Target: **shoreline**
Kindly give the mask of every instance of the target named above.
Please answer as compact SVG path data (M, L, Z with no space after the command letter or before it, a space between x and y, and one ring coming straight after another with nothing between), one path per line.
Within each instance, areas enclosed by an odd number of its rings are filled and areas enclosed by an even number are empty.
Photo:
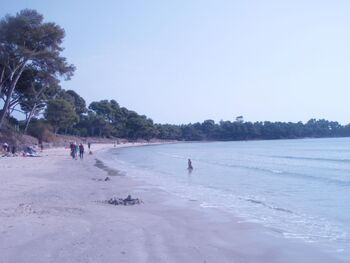
M152 188L161 193L165 193L170 199L184 202L188 202L191 210L200 210L199 213L205 213L212 214L212 216L225 217L231 218L231 220L238 224L249 225L259 231L267 234L273 241L271 242L281 242L287 246L292 245L296 247L301 245L298 249L302 250L304 249L314 251L311 253L319 253L328 259L325 262L347 262L347 258L336 256L338 251L327 252L315 243L301 238L288 238L283 231L272 226L265 225L261 222L250 221L236 213L233 208L228 210L223 207L215 206L205 206L203 202L186 197L170 192L162 187L160 189L158 185L152 184L146 180L140 179L139 175L137 178L129 176L130 180L135 181ZM297 258L290 261L285 261L281 258L279 262L293 262L297 260L300 262L313 262L313 256L307 260ZM105 161L101 158L107 168L111 164L109 158ZM314 262L318 262L324 262L321 258ZM129 172L124 170L118 172L125 173ZM122 174L122 176L127 176L127 174ZM146 146L153 146L151 145L143 145Z
M1 239L0 250L0 262L170 262L326 262L342 262L310 245L276 237L271 230L254 223L241 223L240 219L217 209L200 207L196 202L182 199L153 186L126 176L108 175L108 171L95 166L97 159L103 161L101 154L113 149L113 145L99 145L93 144L93 156L86 155L83 161L70 159L68 149L61 148L46 150L42 158L0 158L0 217L2 222L0 226ZM144 202L140 205L128 206L114 206L103 202L114 197L126 198L130 193L133 198L139 198ZM120 146L131 147L136 145ZM104 181L107 176L110 180Z

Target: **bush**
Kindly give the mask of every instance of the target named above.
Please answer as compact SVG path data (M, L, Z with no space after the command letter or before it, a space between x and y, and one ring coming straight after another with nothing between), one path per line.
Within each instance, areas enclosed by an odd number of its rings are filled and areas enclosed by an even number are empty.
M40 142L47 142L52 140L52 137L54 137L53 131L53 127L45 121L41 120L33 120L30 125L28 129L28 134L32 136L37 138Z

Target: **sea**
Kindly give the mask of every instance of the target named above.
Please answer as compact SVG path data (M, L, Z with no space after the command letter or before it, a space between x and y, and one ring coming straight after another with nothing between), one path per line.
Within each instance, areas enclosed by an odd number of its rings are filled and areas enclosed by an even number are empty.
M328 138L326 139L266 140L256 141L212 142L193 142L113 149L106 158L107 165L115 168L125 175L146 181L173 194L192 200L197 200L199 205L205 208L215 207L230 212L248 222L255 222L275 230L280 235L292 239L299 239L304 242L311 243L326 252L331 253L340 259L350 260L350 138ZM190 157L194 170L190 171L187 168L187 161Z

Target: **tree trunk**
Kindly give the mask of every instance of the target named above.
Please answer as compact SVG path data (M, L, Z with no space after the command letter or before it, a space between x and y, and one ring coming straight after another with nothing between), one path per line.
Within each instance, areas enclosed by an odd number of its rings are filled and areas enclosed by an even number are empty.
M34 104L28 116L27 115L26 113L26 124L24 132L24 134L26 134L31 120L33 116L39 102L39 98L45 89L45 87L41 89L35 96Z
M12 96L13 92L20 77L24 69L25 65L25 63L24 62L20 69L17 75L12 82L7 94L6 93L7 97L5 103L1 112L0 113L0 129L1 127L3 122L8 111Z
M8 94L8 96L6 98L3 108L0 112L0 129L7 114L11 98ZM13 90L10 89L8 93L11 94L12 94Z
M5 79L4 81L5 73L5 68L4 66L0 77L0 96L2 94L2 90L4 85Z
M28 131L29 124L33 116L34 112L36 108L36 103L30 112L26 119L26 123L24 131L24 134L27 134L27 129Z

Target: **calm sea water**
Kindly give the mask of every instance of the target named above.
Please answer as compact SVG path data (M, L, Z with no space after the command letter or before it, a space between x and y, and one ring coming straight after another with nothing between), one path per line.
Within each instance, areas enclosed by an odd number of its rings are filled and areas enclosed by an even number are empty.
M344 259L350 259L350 138L336 138L334 139L317 139L231 142L189 143L115 149L109 157L108 165L114 166L132 176L144 179L168 191L189 199L195 199L204 207L218 207L232 212L248 221L261 223L274 229L286 237L301 239L307 242L312 242L317 246ZM187 158L192 158L194 169L190 174L187 169Z

